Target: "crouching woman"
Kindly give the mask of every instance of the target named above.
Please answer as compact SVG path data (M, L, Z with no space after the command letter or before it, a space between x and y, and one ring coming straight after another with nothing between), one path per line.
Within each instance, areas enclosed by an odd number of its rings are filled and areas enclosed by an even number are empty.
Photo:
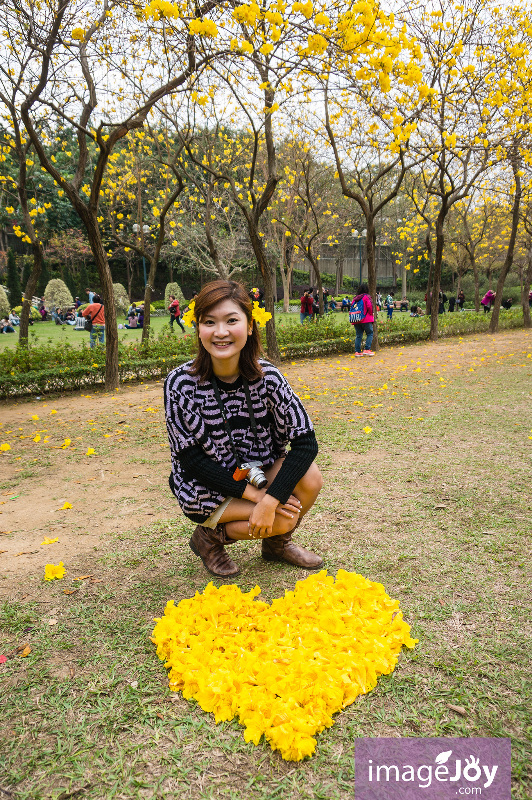
M263 559L287 562L306 569L315 569L323 564L321 557L292 542L292 534L314 503L322 487L321 473L314 462L318 448L312 424L301 402L278 369L260 356L261 347L255 314L261 322L267 312L253 306L244 288L236 282L217 280L204 287L187 313L196 323L198 353L195 359L170 372L165 383L165 408L172 463L170 486L186 516L198 525L190 540L190 547L212 574L221 577L233 577L240 571L224 547L240 540L261 539ZM259 466L247 471L250 462L258 462Z

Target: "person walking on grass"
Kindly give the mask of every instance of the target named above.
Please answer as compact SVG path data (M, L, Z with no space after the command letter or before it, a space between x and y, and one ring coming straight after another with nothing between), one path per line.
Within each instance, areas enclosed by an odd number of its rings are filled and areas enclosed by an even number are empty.
M351 305L350 316L350 321L354 326L356 331L355 342L355 357L366 356L373 356L376 354L371 350L371 346L373 339L373 326L374 318L372 301L368 293L368 288L367 284L361 284L358 289L358 293L354 298ZM365 348L362 353L362 340L364 333L366 335Z
M394 304L394 292L392 291L387 295L385 303L387 312L387 319L391 320L393 316Z
M170 304L168 307L170 314L170 326L173 331L174 320L181 329L183 333L185 333L185 329L180 320L180 309L179 300L173 295L169 295Z
M292 535L315 502L322 487L321 473L315 463L318 447L312 424L303 405L279 370L261 357L261 344L257 323L265 324L268 315L261 309L253 309L247 292L241 284L232 281L216 280L203 287L190 311L196 322L198 352L195 359L171 371L165 381L164 400L172 467L169 484L185 516L197 525L188 544L211 574L224 578L236 576L240 570L224 548L240 540L262 539L262 558L268 561L283 561L305 569L316 569L323 564L321 557L292 542Z
M105 321L103 301L98 294L94 294L93 299L93 303L89 304L82 312L82 316L86 318L90 317L92 321L92 327L90 330L90 349L94 348L98 342L103 345L105 340Z

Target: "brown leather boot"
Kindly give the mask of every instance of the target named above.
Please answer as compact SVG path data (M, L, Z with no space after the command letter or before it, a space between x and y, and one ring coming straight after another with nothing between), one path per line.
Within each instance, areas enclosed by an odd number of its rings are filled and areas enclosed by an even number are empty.
M309 551L297 544L292 542L292 531L285 534L262 539L262 557L268 561L283 561L307 569L316 569L322 566L324 560L313 552Z
M218 577L224 578L233 577L239 574L240 570L225 551L224 545L234 541L225 536L225 524L220 524L214 529L209 528L198 525L191 537L189 544L194 554L201 558L206 569L212 574Z

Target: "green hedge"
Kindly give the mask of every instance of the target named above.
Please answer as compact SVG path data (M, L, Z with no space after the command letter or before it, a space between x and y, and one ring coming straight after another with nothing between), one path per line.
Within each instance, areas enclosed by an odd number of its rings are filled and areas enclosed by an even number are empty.
M85 389L104 382L105 370L105 350L101 347L91 350L86 346L76 349L66 342L56 345L42 345L38 347L7 349L0 355L0 398L5 399L23 395ZM174 367L190 359L195 351L195 337L190 335L178 338L163 330L157 339L131 345L119 344L119 374L121 382L163 378ZM347 323L344 315L329 315L314 322L301 325L278 326L277 332L282 358L287 359L322 356L354 350L355 328ZM412 318L404 314L395 316L392 321L379 323L379 341L382 346L411 343L427 340L430 334L430 321L428 317ZM458 336L478 332L486 332L489 328L490 315L465 313L445 314L439 318L439 337ZM523 322L521 308L500 312L500 329L522 328Z

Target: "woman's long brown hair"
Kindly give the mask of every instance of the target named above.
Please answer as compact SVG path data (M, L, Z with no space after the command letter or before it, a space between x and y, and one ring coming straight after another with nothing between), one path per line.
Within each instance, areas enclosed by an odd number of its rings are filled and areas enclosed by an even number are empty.
M190 373L204 381L210 380L213 374L211 358L199 338L199 323L213 307L226 300L230 300L237 304L245 314L252 331L240 353L239 366L240 373L247 381L252 381L262 376L262 371L258 359L262 352L262 346L256 322L252 317L252 303L243 285L234 281L217 280L206 284L195 299L196 334L198 345L198 353L191 366Z

